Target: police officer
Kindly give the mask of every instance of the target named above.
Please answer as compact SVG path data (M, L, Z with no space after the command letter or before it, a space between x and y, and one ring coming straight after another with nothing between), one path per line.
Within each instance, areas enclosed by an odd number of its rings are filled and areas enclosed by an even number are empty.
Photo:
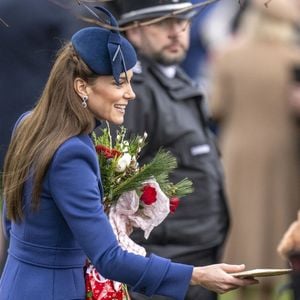
M175 183L186 177L193 181L194 187L194 193L182 199L177 210L152 232L148 240L144 240L141 233L137 232L134 236L137 242L143 245L148 251L170 258L175 261L199 265L213 264L218 262L228 229L229 219L223 185L223 175L214 136L209 127L208 119L203 96L200 90L193 85L191 81L178 65L184 58L189 45L190 19L195 12L190 1L185 0L143 1L126 0L120 2L120 26L129 25L134 22L141 26L134 26L126 31L126 36L136 48L139 56L139 61L134 70L132 85L136 95L136 100L127 107L124 124L129 133L139 134L148 133L148 143L141 158L141 162L146 162L153 157L160 147L170 150L177 157L178 167L171 178ZM201 287L191 287L186 298L192 300L216 300L217 295ZM157 17L164 16L178 10L184 10L184 13L173 15L159 22L143 26L143 21L150 21ZM134 299L145 299L138 296L133 294Z

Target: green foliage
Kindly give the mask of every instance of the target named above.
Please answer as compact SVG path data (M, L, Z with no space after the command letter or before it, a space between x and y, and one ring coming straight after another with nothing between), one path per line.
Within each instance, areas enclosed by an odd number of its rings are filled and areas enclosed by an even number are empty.
M150 178L154 177L159 184L161 188L165 193L169 197L174 195L177 190L177 193L180 189L180 186L175 185L168 181L168 174L174 170L177 166L176 159L170 153L163 150L160 150L155 156L151 162L145 165L141 168L135 174L128 178L123 182L118 185L115 190L115 197L117 198L123 193L128 191L135 190L141 186L143 182ZM185 193L182 190L181 193Z
M146 181L153 178L157 181L163 191L169 198L174 196L179 197L185 196L193 191L192 187L192 183L189 179L184 179L176 184L169 181L169 175L177 166L176 158L170 152L160 149L152 160L148 163L140 167L137 161L141 151L146 144L147 133L142 136L134 136L127 140L126 137L126 130L123 126L117 131L116 138L113 142L108 123L106 128L102 129L102 134L98 137L93 133L93 138L97 152L101 171L101 175L104 191L104 202L108 205L114 202L125 192L135 190L139 194L142 184Z

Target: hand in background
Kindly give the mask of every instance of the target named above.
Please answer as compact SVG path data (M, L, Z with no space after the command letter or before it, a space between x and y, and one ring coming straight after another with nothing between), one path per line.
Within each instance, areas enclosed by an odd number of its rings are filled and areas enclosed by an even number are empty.
M291 224L288 229L285 233L280 242L277 249L278 252L284 259L289 260L294 270L300 270L300 211L298 211L298 219Z

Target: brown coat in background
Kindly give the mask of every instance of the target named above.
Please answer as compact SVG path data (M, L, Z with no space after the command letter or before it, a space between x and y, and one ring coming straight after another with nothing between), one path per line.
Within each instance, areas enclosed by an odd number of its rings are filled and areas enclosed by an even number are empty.
M288 225L295 219L300 200L300 165L299 161L300 153L298 146L299 138L299 130L288 106L288 90L291 67L300 59L300 50L278 43L267 43L256 41L244 41L226 53L216 62L215 77L211 100L211 109L213 116L221 120L220 127L220 141L225 171L226 183L232 217L232 230L228 240L225 258L225 262L245 263L248 268L277 268L284 267L285 262L280 258L276 251L277 246Z
M277 268L286 267L286 263L276 251L278 243L289 225L295 218L300 205L300 150L299 146L300 134L288 101L292 67L300 63L300 49L295 46L293 23L300 20L299 7L290 8L296 3L289 0L277 0L275 5L272 1L267 9L260 1L253 0L252 5L246 13L236 39L227 50L222 51L214 63L210 106L213 117L220 121L220 145L222 150L228 196L232 219L232 227L225 251L225 262L245 263L248 269L255 268ZM269 299L263 296L264 300Z

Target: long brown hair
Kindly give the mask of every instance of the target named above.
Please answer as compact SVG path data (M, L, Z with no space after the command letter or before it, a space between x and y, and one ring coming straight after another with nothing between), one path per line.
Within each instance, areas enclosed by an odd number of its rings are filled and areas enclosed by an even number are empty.
M18 126L13 136L7 152L4 165L3 182L3 187L4 197L7 207L7 217L18 222L23 218L22 203L22 195L25 181L33 174L32 209L37 210L39 206L42 182L52 158L55 152L61 144L69 138L83 133L87 133L93 131L94 119L89 110L82 107L80 98L76 93L74 89L74 79L80 77L88 83L92 84L98 75L92 72L80 58L76 54L73 46L69 43L59 52L41 97L32 111Z

